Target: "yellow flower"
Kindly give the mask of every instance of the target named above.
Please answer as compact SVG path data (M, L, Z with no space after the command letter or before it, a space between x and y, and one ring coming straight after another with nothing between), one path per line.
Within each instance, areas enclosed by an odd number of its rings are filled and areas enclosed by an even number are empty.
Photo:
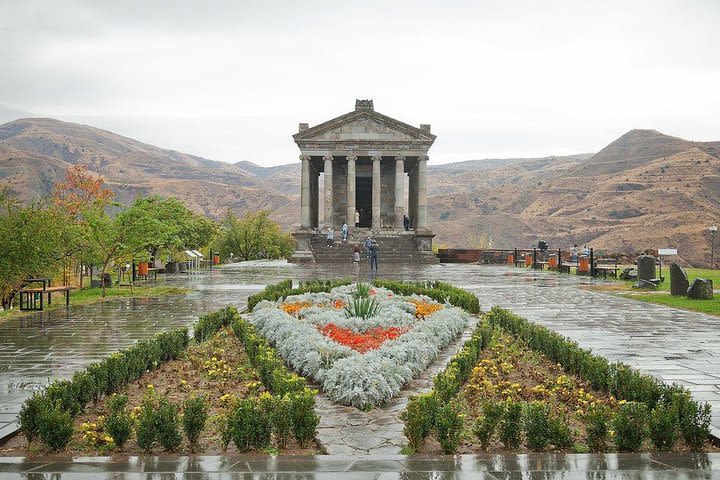
M625 400L621 400L617 403L619 403L619 405L623 405L627 403L627 401Z
M103 439L104 439L104 441L108 443L112 443L114 440L111 436L107 435L105 435Z
M147 387L147 389L153 389L154 387L154 385L150 384L148 384Z

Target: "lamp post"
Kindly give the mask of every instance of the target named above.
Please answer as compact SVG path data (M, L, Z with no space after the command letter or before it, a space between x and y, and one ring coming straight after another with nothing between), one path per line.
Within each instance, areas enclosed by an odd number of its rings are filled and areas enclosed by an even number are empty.
M711 269L714 269L715 264L714 263L714 241L718 228L716 225L712 225L709 229L711 236Z

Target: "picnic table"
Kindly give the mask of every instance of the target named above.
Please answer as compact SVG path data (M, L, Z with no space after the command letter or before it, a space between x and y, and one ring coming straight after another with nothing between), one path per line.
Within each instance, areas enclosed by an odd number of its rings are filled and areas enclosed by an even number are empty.
M21 311L42 311L44 308L44 298L47 294L47 304L51 306L52 300L52 293L59 292L64 292L66 306L69 306L70 291L75 289L75 287L67 286L51 286L51 279L47 278L32 278L25 281L26 284L38 283L42 284L42 287L29 288L26 286L19 291L20 299L20 303L19 307Z
M578 268L578 264L575 262L561 262L558 268L561 273L570 273L570 269L574 267Z
M598 259L594 268L595 275L598 276L601 271L603 275L603 278L607 278L608 272L612 272L614 277L618 277L618 270L622 268L622 266L619 266L616 259L609 258L611 259Z
M547 261L538 261L534 263L539 267L535 267L541 270L543 270L545 266L545 265L549 265L549 262Z

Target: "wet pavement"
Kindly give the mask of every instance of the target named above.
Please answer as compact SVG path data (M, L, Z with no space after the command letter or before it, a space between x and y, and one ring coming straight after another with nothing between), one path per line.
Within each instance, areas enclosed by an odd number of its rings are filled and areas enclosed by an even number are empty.
M441 279L464 287L477 294L484 309L500 305L576 340L580 345L612 360L621 360L668 382L677 382L689 388L698 400L707 401L713 406L713 429L717 436L720 429L720 318L579 289L581 285L595 282L587 278L501 266L445 264L429 266L392 265L379 272L382 277L412 280ZM83 366L159 331L193 323L199 314L230 304L242 306L248 295L271 283L287 278L299 280L321 277L367 279L367 265L355 267L351 265L297 266L279 260L238 264L196 274L170 277L168 283L193 288L189 295L156 299L130 299L110 300L102 304L58 310L0 322L0 433L14 428L15 416L22 401L51 378L66 378ZM328 435L322 438L328 450L337 454L356 453L355 448L342 450L353 444L366 453L374 450L367 438L360 419L338 406L335 418L326 418L321 426ZM394 432L378 445L377 453L388 453L397 447L397 438L401 438L401 423L390 416L376 421L382 431ZM430 384L422 376L397 398L398 405L405 401L408 392L425 388ZM332 443L331 421L347 424L340 443ZM319 400L318 406L326 415L334 408ZM392 401L388 408L395 412Z
M0 478L9 479L21 478L35 480L128 479L229 479L233 478L284 479L298 479L305 478L354 480L359 479L405 479L521 479L540 478L549 480L558 479L627 479L640 478L663 479L720 479L720 454L551 454L533 453L529 454L497 454L442 456L373 455L369 456L299 456L293 457L253 456L135 457L114 461L110 457L90 458L79 458L65 462L36 460L26 460L22 458L0 458Z

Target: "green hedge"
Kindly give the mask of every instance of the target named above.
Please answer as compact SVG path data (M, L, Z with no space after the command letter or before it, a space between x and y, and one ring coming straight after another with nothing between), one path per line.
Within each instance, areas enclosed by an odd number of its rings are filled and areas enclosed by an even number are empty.
M425 295L439 302L444 302L447 300L450 304L464 309L470 313L477 314L481 312L478 297L472 293L468 291L445 282L438 281L420 282L412 282L385 280L376 280L372 283L378 287L387 288L400 295Z
M437 429L438 413L442 407L449 405L451 400L457 395L463 385L470 377L473 368L479 359L481 352L488 347L492 338L492 327L485 321L480 321L477 325L470 339L465 342L461 350L451 358L445 369L434 378L434 388L425 394L410 397L406 410L400 415L405 423L404 433L408 439L413 450L417 451L426 437L434 430L438 433L445 453L453 453L446 447L455 443L446 441L449 434L451 438L460 432L448 432L448 424L455 430L462 427L461 422L459 428L456 419L457 412L452 408L448 412L443 411L442 416L443 424Z
M153 338L141 341L130 347L114 354L100 362L91 364L83 371L74 373L72 380L62 380L53 382L42 392L36 393L29 399L25 401L18 416L20 429L30 442L44 430L48 430L48 426L43 424L55 417L47 413L58 409L72 416L77 415L91 401L113 393L141 376L147 371L155 368L162 362L176 358L187 346L189 341L187 327L171 331L159 333ZM52 445L55 450L65 446Z
M229 306L214 312L201 316L194 326L193 331L194 340L198 343L200 343L210 338L222 328L228 326L233 319L237 316L237 308Z

